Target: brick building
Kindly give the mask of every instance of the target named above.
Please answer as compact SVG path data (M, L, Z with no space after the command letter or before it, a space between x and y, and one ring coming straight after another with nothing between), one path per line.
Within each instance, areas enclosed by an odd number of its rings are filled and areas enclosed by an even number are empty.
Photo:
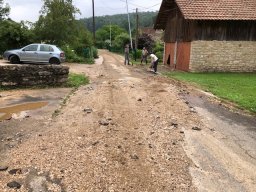
M164 64L168 65L173 69L188 71L219 71L242 72L256 72L256 0L170 0L163 0L157 18L154 28L166 31L164 37L165 45Z

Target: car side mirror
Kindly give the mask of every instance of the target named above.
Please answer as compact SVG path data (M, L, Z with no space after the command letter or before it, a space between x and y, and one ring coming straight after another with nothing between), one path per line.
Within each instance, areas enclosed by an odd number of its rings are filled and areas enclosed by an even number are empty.
M22 49L22 51L25 51L25 49Z

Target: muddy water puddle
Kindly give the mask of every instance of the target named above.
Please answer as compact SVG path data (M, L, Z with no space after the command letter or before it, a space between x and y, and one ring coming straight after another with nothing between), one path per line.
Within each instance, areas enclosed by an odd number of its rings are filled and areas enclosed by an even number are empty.
M43 107L49 104L47 103L49 102L34 102L32 103L25 103L17 105L5 107L6 108L0 108L0 121L11 119L13 114L22 113L20 112L26 111L38 109Z

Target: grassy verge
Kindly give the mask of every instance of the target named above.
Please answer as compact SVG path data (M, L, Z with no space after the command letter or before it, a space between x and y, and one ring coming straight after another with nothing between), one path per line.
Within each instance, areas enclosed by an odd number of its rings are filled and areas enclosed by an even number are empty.
M67 63L71 63L86 64L95 64L95 59L93 58L88 58L78 57L74 59L67 59L66 61Z
M141 58L137 58L135 62L135 59L133 58L132 57L131 62L135 65L136 65L140 66L141 64ZM147 60L147 65L144 60L142 64L142 65L150 67L151 63L151 59L149 58Z
M252 112L256 113L256 73L194 73L172 72L165 74L169 77L188 82L198 85L203 89L212 93L220 98L226 99L235 103L239 106L248 110Z
M68 81L66 85L68 86L66 87L73 87L77 88L82 85L85 85L89 83L89 81L88 77L84 76L86 75L78 74L71 74L73 73L69 74Z

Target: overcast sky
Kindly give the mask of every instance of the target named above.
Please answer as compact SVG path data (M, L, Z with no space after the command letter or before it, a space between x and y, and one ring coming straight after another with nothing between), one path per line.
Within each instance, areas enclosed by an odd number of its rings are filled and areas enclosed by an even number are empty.
M10 18L18 22L22 20L34 22L38 20L39 12L41 9L43 2L42 0L4 0L4 2L9 4L11 8L10 14ZM126 5L125 0L94 0L95 8L95 15L98 16L107 15L111 15L119 13L126 13ZM129 12L135 12L136 7L141 11L152 11L159 10L160 4L163 0L127 0L128 2ZM82 15L77 15L77 18L92 17L92 0L73 0L75 6L80 9Z

